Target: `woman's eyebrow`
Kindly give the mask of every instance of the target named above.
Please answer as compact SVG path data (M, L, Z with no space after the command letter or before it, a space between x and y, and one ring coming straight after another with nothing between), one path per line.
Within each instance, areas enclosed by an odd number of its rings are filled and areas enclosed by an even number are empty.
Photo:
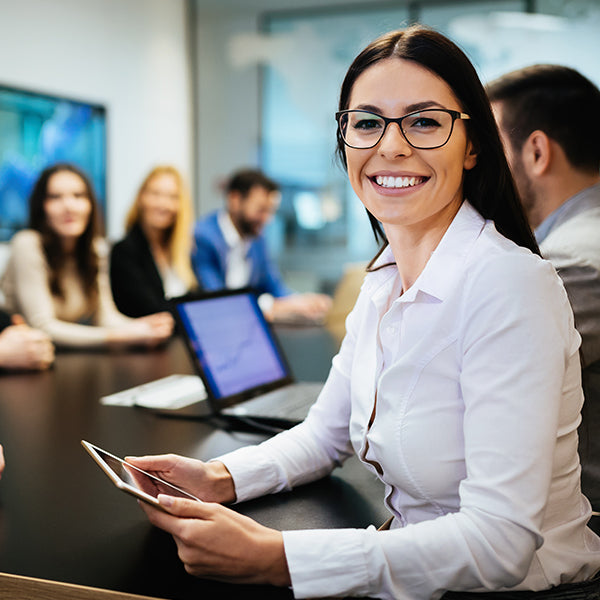
M378 113L382 112L380 108L376 106L368 104L361 104L356 107L356 109L371 112Z
M410 113L429 108L445 108L443 105L436 101L431 100L429 101L424 101L411 104L406 106L404 114L410 114ZM374 105L368 104L360 104L354 110L362 110L379 114L381 114L382 110L380 107Z
M425 101L416 103L407 106L406 109L409 113L429 108L444 108L444 106L438 102L434 101Z

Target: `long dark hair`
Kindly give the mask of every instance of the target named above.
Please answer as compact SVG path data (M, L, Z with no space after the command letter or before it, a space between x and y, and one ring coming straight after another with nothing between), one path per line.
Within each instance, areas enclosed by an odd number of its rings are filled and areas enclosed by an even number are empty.
M482 216L493 221L499 232L519 245L539 255L539 249L525 215L513 180L486 93L471 62L457 46L442 34L420 25L415 25L406 29L387 33L371 43L355 58L345 77L340 91L339 110L347 110L351 93L355 80L366 70L379 61L390 58L396 58L414 61L442 78L450 87L464 110L471 118L465 122L468 134L478 155L476 166L464 173L463 194ZM373 215L368 213L376 239L387 244L386 236L381 225ZM337 138L337 154L343 165L347 168L344 142L338 129Z
M60 276L66 257L58 235L49 227L44 206L47 198L47 189L50 178L60 172L69 172L79 177L85 184L87 196L91 205L91 211L87 226L76 243L75 256L78 272L82 282L85 293L91 302L96 302L98 293L97 280L99 267L97 254L94 248L94 240L99 234L100 226L98 220L98 214L97 201L91 184L84 172L74 165L67 163L59 163L45 169L41 174L33 187L29 200L29 227L41 233L42 245L49 267L49 283L52 294L59 297L63 297L63 291L60 284Z

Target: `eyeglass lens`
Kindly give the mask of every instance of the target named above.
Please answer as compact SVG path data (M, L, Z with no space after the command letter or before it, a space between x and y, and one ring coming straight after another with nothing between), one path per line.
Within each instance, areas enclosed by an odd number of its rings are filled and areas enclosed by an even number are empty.
M401 127L407 141L416 148L427 149L443 146L448 140L452 131L454 119L451 114L442 110L429 109L425 111L412 113L402 118ZM365 111L356 110L345 113L341 116L339 124L344 141L351 147L364 149L373 147L380 141L384 134L386 127L386 122L381 116Z

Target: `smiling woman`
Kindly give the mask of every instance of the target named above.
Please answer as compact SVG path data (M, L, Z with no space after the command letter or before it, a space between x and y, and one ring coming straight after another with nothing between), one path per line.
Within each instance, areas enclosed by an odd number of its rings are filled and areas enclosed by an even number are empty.
M84 173L71 164L57 164L43 171L33 189L30 199L30 228L16 234L11 241L11 253L6 270L0 283L8 311L23 315L28 324L47 333L56 344L64 346L103 346L137 344L153 347L169 338L173 328L173 318L167 313L153 315L143 319L130 319L118 312L113 303L108 279L106 242L98 235L97 204L91 184Z
M460 116L462 108L452 90L445 81L417 63L399 58L387 58L372 66L356 79L348 103L350 111L341 114L354 115L368 107L379 115L384 125L375 137L356 132L351 121L345 131L343 119L338 123L346 146L346 159L350 183L370 214L381 223L388 240L393 240L399 257L411 257L410 261L404 261L401 274L403 290L410 288L420 273L463 202L463 172L476 166L477 156L461 120L453 131L454 115ZM438 107L420 112L414 112L417 106Z
M577 430L583 399L578 352L579 338L565 291L554 269L540 258L517 196L486 95L472 66L461 50L441 34L418 26L387 34L370 44L353 62L343 83L338 114L338 149L355 192L367 210L383 246L365 278L357 303L346 322L347 333L321 394L303 424L255 447L244 448L206 463L169 455L131 459L136 466L156 473L207 502L197 505L182 499L158 497L165 511L143 506L153 523L173 534L187 571L198 576L293 586L294 597L353 596L408 600L447 598L600 598L600 539L586 527L592 509L580 490ZM324 530L275 532L214 502L240 501L290 488L327 474L354 453L386 487L384 502L392 517L384 530ZM420 142L412 127L436 130L430 142ZM376 128L376 135L363 144L360 132ZM355 122L344 116L368 111Z

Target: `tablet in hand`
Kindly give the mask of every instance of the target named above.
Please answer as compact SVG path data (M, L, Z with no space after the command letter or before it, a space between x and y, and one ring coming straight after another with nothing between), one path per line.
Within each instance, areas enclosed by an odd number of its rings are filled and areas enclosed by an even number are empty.
M202 501L189 493L157 477L134 466L98 447L82 439L82 445L104 472L118 488L158 508L162 508L158 501L158 495L163 494L198 501Z

